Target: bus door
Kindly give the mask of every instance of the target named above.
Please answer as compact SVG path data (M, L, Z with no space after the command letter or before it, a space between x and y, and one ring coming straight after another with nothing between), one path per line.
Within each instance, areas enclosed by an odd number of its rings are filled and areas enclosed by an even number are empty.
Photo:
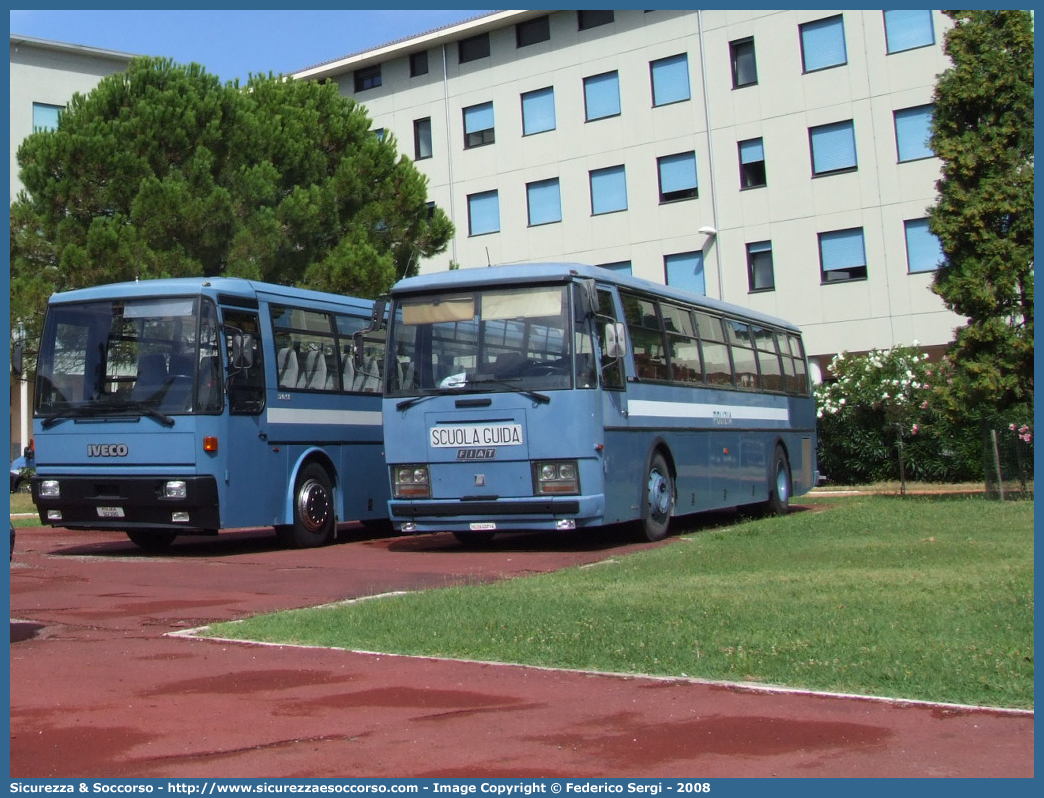
M605 479L606 523L634 517L629 497L633 494L634 480L627 465L633 454L628 451L631 437L624 430L629 426L624 362L626 347L626 336L612 291L604 289L597 289L599 307L596 319L596 329L600 347L601 423L605 435L603 455Z
M268 431L265 384L265 368L258 313L252 310L222 308L224 341L223 360L227 408L226 432L219 439L219 461L224 466L218 470L219 493L223 496L222 521L224 526L242 526L242 522L237 521L241 508L249 508L250 516L270 519L269 523L275 524L282 506L283 492L268 489L272 473L285 472L285 466L275 463L267 441ZM264 504L264 514L259 516L259 504Z

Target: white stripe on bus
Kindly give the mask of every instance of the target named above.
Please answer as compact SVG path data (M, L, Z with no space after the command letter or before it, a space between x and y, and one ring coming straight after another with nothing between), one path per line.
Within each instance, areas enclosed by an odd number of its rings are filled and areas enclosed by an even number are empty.
M382 426L382 411L367 411L273 408L268 410L268 422L275 424L304 425L322 424L329 425Z
M689 419L703 419L711 421L725 417L743 421L768 421L790 423L789 407L776 408L711 404L641 400L629 400L627 407L629 416Z

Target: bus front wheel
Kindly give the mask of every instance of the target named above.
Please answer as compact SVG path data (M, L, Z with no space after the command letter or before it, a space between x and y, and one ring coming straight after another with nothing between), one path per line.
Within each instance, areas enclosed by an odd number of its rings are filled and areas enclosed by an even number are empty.
M667 536L675 498L675 488L673 479L665 458L660 452L656 452L651 459L643 488L643 504L642 527L647 541L659 541Z
M295 485L293 508L293 525L279 528L280 539L287 545L297 548L309 548L325 545L333 539L336 525L331 481L325 469L316 463L309 463L302 468Z

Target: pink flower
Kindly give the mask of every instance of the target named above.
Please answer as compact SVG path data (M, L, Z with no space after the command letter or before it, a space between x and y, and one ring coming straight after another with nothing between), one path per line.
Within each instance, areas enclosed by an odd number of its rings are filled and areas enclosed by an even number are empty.
M911 429L911 433L914 435L918 434L920 429L918 424L914 424Z

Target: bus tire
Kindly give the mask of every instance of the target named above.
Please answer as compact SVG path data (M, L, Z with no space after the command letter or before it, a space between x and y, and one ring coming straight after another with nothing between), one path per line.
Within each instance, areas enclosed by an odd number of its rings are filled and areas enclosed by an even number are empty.
M177 533L169 531L160 531L128 530L126 533L131 542L143 549L150 551L157 551L162 550L170 546L177 537Z
M788 459L782 446L777 444L773 454L769 476L769 499L764 505L764 514L774 516L786 515L789 511L789 502L792 490L791 472Z
M322 466L316 463L308 463L301 470L296 481L293 502L293 525L279 528L280 537L284 544L294 548L310 548L325 545L333 539L336 526L333 495L330 477Z
M675 499L675 487L673 478L663 454L658 451L652 455L642 489L642 528L647 541L659 541L667 536Z

